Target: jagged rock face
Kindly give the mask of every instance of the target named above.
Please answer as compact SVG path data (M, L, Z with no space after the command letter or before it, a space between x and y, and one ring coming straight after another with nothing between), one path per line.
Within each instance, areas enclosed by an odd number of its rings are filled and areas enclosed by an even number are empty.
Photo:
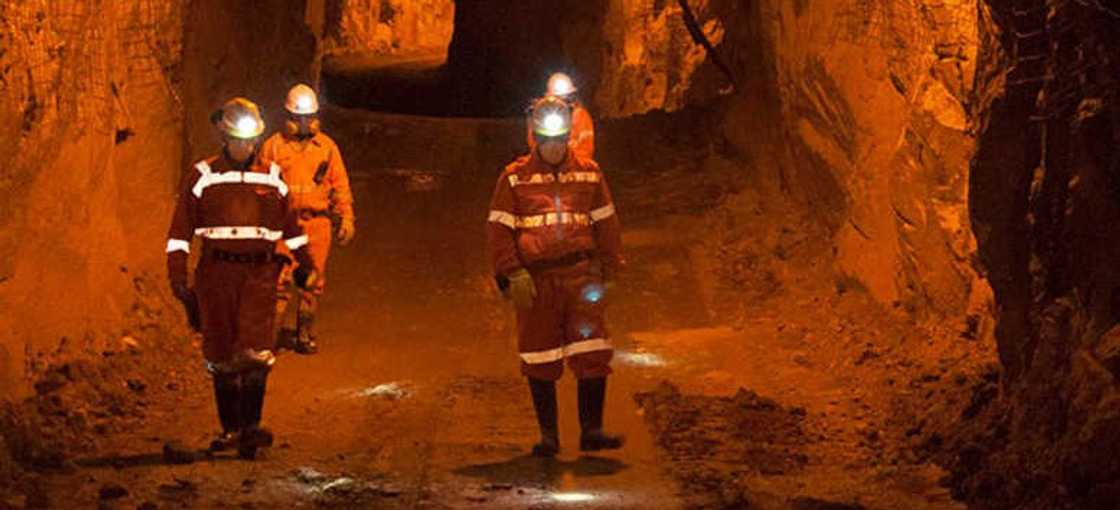
M455 30L449 50L448 65L450 85L463 112L490 115L519 114L526 101L543 93L544 82L553 71L568 71L576 81L581 95L599 118L623 117L658 110L673 111L717 97L728 83L705 63L707 56L703 48L692 41L677 2L663 0L567 0L560 2L506 2L495 0L478 0L456 4ZM719 12L731 4L725 0L704 1L692 6L701 29L714 45L721 43L724 31Z
M232 95L245 95L261 103L271 127L279 124L284 93L293 82L312 78L316 42L303 19L307 2L292 0L287 7L263 9L220 1L186 2L143 0L93 3L23 0L0 5L0 135L7 141L0 148L0 244L0 364L0 398L28 388L18 381L51 363L157 340L144 335L180 318L167 293L163 244L177 186L186 162L215 151L219 142L207 119L211 111ZM244 27L270 27L252 32Z
M839 277L857 281L882 303L903 306L919 317L961 316L968 309L981 317L990 293L969 264L975 250L967 212L968 161L975 144L968 125L977 48L975 3L964 0L949 2L794 2L771 0L746 8L712 7L725 21L728 33L721 51L739 76L740 90L729 106L725 131L730 143L762 156L755 167L772 188L796 197L832 234Z
M970 205L981 257L999 303L998 347L1005 373L1004 393L955 467L956 490L979 508L1114 508L1120 497L1120 467L1115 460L1120 444L1120 395L1117 391L1117 321L1120 290L1120 239L1111 230L1120 218L1120 100L1117 96L1120 54L1115 35L1120 32L1120 12L1106 8L1106 2L1060 3L1033 1L986 0L982 26L984 41L977 88L979 123L978 150L973 160Z
M617 117L645 113L652 110L675 111L689 104L708 99L716 95L719 86L728 87L723 77L697 74L708 58L706 50L694 41L686 26L680 3L668 0L612 0L607 3L600 41L594 41L600 48L597 65L601 69L595 89L594 106L601 117ZM712 0L688 2L700 29L713 45L721 44L725 33L724 22L718 15Z
M163 282L161 239L167 226L151 219L167 217L181 154L181 107L175 91L181 44L182 3L144 0L93 3L24 0L0 3L0 138L0 194L0 275L0 397L25 389L20 379L50 360L119 349L122 334L142 336L164 305L151 293L153 282Z
M299 82L315 84L317 77L316 61L318 37L312 30L310 0L281 0L268 3L267 8L250 3L219 0L200 0L192 2L184 18L183 72L182 99L187 108L185 121L187 145L184 165L217 151L219 139L208 119L210 113L228 99L237 96L247 97L260 105L269 132L278 129L286 116L283 106L288 88Z
M451 0L328 0L326 8L328 30L324 42L324 51L331 53L361 52L387 55L445 53L452 34L455 3Z

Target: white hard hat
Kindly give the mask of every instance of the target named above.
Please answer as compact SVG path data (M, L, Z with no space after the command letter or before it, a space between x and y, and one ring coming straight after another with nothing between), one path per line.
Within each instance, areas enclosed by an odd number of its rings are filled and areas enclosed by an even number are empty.
M303 84L296 84L288 93L285 107L291 114L301 115L316 114L319 110L319 106L316 94L310 86Z
M563 97L569 96L578 90L569 76L564 73L555 73L548 79L547 90L548 95Z

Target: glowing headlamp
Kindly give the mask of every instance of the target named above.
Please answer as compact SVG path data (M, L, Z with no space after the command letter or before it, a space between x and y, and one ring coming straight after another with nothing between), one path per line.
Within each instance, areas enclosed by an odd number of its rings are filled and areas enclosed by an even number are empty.
M557 113L550 113L542 121L543 128L549 132L561 132L565 130L566 124L562 116Z
M306 95L300 96L297 100L297 105L298 109L302 112L306 112L312 108L312 99Z
M252 138L256 136L258 131L258 124L256 120L248 116L243 116L236 121L235 128L235 135L244 138Z

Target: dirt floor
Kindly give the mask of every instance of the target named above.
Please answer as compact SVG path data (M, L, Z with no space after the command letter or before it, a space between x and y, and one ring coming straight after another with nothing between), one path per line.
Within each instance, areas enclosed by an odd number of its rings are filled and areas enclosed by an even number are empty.
M857 288L828 283L781 288L745 306L735 320L712 320L702 298L707 288L690 232L700 232L704 215L658 216L647 210L625 233L631 267L612 297L611 322L618 351L609 389L607 426L629 437L624 450L594 455L579 455L574 382L568 377L560 384L562 453L555 461L526 456L537 435L527 388L519 374L509 306L491 289L483 248L486 201L498 168L460 178L426 171L425 164L388 163L366 148L350 158L361 228L354 245L334 252L320 329L322 353L311 358L284 353L271 377L264 422L276 432L278 443L255 462L197 454L217 430L209 384L196 353L184 344L182 358L156 357L127 349L99 364L56 371L33 405L57 407L53 423L70 423L81 410L84 435L71 458L38 459L0 508L586 508L960 509L942 486L944 473L930 463L941 424L925 412L955 420L984 379L989 352L952 325L918 327L897 310L883 310ZM432 155L415 147L398 151L428 162ZM338 132L363 132L352 125ZM619 207L625 224L627 203Z

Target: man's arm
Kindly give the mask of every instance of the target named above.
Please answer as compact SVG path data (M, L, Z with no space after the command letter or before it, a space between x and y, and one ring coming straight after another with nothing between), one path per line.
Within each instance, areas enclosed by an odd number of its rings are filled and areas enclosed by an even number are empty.
M492 195L488 220L488 245L491 255L491 261L496 276L506 276L522 268L523 264L519 256L516 238L516 210L513 192L507 173L503 173L502 177L498 180Z
M604 278L611 279L624 265L624 259L621 252L621 226L610 190L604 175L599 170L600 178L599 185L593 203L592 209L590 213L598 255L603 265Z
M168 277L172 293L184 306L188 321L192 328L199 329L200 323L196 298L193 292L188 286L188 263L191 241L194 235L198 198L193 191L194 185L202 175L209 173L209 165L205 161L197 163L182 180L180 191L169 230L166 248Z

